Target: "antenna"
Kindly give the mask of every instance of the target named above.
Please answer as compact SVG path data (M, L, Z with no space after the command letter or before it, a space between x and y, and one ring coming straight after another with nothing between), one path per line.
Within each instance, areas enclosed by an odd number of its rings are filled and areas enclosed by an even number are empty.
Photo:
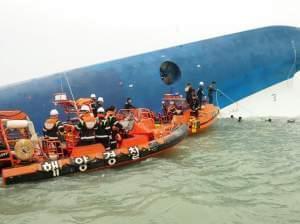
M64 77L66 81L71 95L74 105L75 108L77 113L78 113L78 108L73 94L72 89L67 76L66 73L67 72L62 73L64 74Z

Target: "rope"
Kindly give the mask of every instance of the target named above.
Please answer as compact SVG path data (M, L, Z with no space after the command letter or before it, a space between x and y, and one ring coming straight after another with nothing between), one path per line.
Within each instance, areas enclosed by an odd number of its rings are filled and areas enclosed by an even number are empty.
M239 109L239 104L226 94L221 90L217 88L216 90L216 92L217 90L216 95L218 91L220 93L224 96L230 101L234 104L236 105L238 111ZM243 105L244 110L248 112L249 114L253 114L254 113L250 110L249 110L244 106Z
M217 93L218 89L215 90L217 90L215 94L216 96L216 101L217 107L219 107L220 109L218 98L218 91Z

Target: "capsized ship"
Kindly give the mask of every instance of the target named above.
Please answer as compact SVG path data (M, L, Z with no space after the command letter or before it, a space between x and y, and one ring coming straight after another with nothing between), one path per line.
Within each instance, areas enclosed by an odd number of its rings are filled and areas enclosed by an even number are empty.
M243 107L247 106L247 99L251 101L251 112L245 109L249 116L267 116L272 115L287 116L300 114L300 107L295 107L291 110L289 106L295 105L295 101L290 98L289 91L293 86L292 95L295 99L299 98L295 92L296 86L288 84L300 69L300 29L295 27L279 26L272 26L190 43L111 61L80 68L0 88L0 108L5 109L18 108L28 113L39 130L49 110L53 107L52 100L53 93L68 90L67 82L64 77L68 79L75 97L86 96L93 92L105 98L106 106L115 105L119 108L122 107L127 97L132 97L136 106L150 108L156 111L162 109L160 104L162 95L167 92L179 92L183 94L185 84L191 82L196 88L200 80L208 84L212 81L216 81L218 87L222 93L216 99L218 106L228 113L241 112ZM282 101L288 105L280 107L277 103Z

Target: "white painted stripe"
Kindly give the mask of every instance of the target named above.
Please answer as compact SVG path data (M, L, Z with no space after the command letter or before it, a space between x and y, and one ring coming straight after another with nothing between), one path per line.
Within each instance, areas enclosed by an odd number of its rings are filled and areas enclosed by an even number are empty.
M256 93L240 100L235 103L230 105L226 107L221 110L221 117L229 117L231 114L235 116L250 117L295 117L300 116L300 73L299 71L292 79L284 81Z

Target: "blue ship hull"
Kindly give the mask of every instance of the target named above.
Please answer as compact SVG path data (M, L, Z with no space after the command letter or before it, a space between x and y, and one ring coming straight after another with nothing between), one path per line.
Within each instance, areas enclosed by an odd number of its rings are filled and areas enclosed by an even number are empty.
M184 87L189 81L194 87L198 86L199 81L203 81L207 84L214 80L219 88L235 101L239 100L292 77L300 69L300 58L297 54L300 50L300 29L293 27L275 26L252 30L182 45L121 59L89 66L72 70L65 73L68 78L75 96L76 97L89 96L91 92L104 97L106 106L115 105L119 108L122 107L127 97L132 97L135 105L141 107L147 107L159 112L161 99L163 94L170 91L177 92L184 94ZM0 88L0 109L21 109L28 113L36 125L37 129L41 131L41 126L49 111L53 106L53 93L64 91L68 92L68 88L62 72L45 77ZM219 106L223 108L233 102L222 96L218 98ZM167 61L172 62L168 68L160 68L162 64ZM162 79L174 81L168 86Z

